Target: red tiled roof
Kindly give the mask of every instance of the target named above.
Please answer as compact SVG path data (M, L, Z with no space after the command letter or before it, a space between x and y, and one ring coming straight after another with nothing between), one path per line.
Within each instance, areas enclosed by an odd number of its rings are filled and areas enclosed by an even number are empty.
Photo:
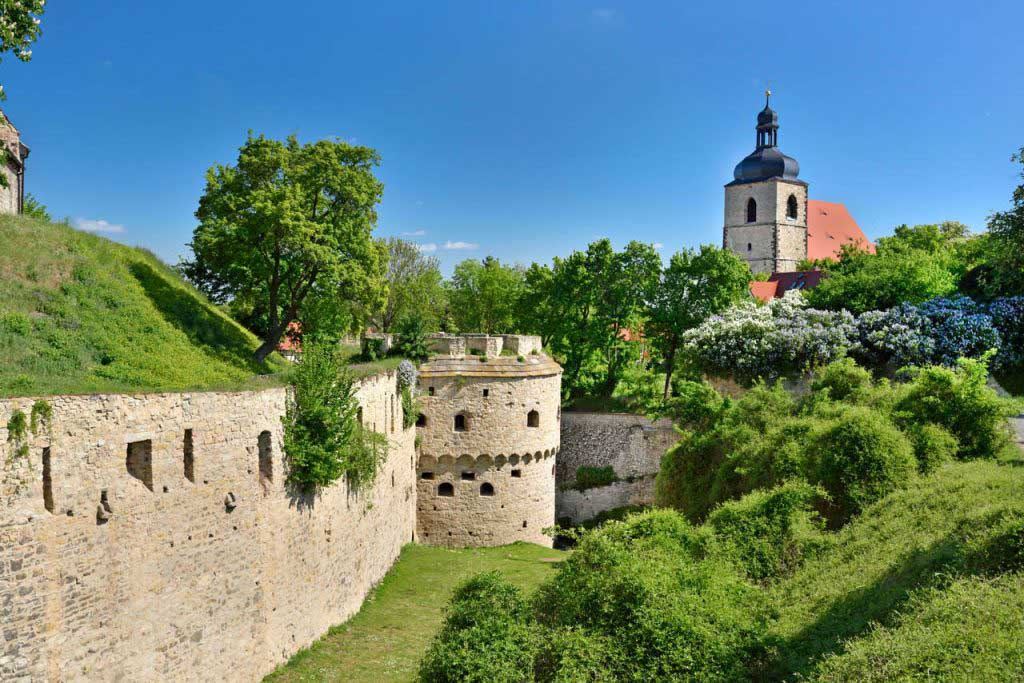
M291 321L288 325L282 339L278 345L279 351L290 351L301 352L301 324L295 321Z
M837 260L838 251L843 244L860 242L869 253L875 253L875 247L867 238L843 204L816 200L808 200L808 258L813 260L822 259Z
M751 294L756 298L764 302L768 302L773 298L782 298L786 292L792 289L799 290L813 288L819 284L824 274L819 270L811 271L779 272L772 273L768 281L752 281L749 286Z
M752 281L749 285L751 294L756 298L766 303L777 296L777 282L769 281Z

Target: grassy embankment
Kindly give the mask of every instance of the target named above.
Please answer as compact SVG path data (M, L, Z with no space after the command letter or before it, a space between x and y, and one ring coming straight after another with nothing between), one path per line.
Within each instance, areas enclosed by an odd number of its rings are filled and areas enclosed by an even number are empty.
M1 216L0 227L0 396L11 396L191 390L243 390L286 384L290 364L275 354L261 365L251 359L258 340L184 281L173 270L148 251L130 247L59 224L50 224L22 217ZM353 356L357 349L346 349L354 376L360 377L395 368L400 359L390 358L373 363L361 363Z
M255 388L282 381L280 375L289 365L276 355L261 365L252 361L251 354L258 344L255 337L206 300L151 253L70 228L20 217L4 216L0 218L0 360L0 395L159 391L167 390Z
M515 544L505 547L456 550L415 545L405 547L399 559L380 585L370 594L359 613L343 625L333 628L313 646L300 652L266 679L273 682L324 681L376 682L414 680L419 661L442 621L444 608L455 586L476 573L493 570L500 571L518 586L531 591L547 577L565 553L531 544Z
M811 680L902 680L920 678L948 680L1008 680L1024 673L1024 578L1024 532L1024 458L1001 462L985 461L949 464L909 488L886 497L836 534L834 547L770 589L779 612L770 636L778 644L769 668L778 679L799 675Z

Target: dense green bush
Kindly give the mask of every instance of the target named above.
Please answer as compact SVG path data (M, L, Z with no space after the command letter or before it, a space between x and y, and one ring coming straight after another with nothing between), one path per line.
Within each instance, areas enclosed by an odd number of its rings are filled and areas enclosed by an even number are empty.
M475 576L457 588L447 610L445 621L421 662L419 676L421 680L436 683L515 683L531 680L536 643L534 628L531 624L528 604L519 590L495 571Z
M947 429L935 424L928 423L912 425L907 431L912 444L919 472L923 474L927 474L933 471L943 464L950 461L956 456L959 446L957 439Z
M294 397L284 418L284 441L288 467L288 482L306 487L328 486L344 475L351 487L358 488L372 481L387 452L387 441L383 436L363 428L358 418L358 404L353 395L353 381L334 345L307 340L303 356L294 373Z
M904 427L929 423L936 424L946 429L957 439L959 446L957 456L962 459L996 457L1010 442L1006 418L1013 414L1012 406L987 386L987 360L961 359L955 369L936 366L921 369L906 387L894 408L897 423Z
M577 629L600 636L616 650L606 658L615 681L679 680L735 680L746 677L745 660L759 646L766 616L759 591L746 580L731 562L707 551L713 542L708 529L692 527L678 513L661 510L636 515L623 522L614 522L585 535L572 555L560 567L556 576L540 588L533 602L540 622L548 628Z
M845 358L825 366L819 371L812 387L814 392L828 390L830 398L841 401L849 400L858 401L872 385L871 372L856 364L852 358Z
M614 683L617 679L613 668L617 650L609 638L580 629L569 628L544 629L538 636L539 646L534 670L535 680L541 683Z
M830 512L837 520L843 520L889 493L908 484L917 467L910 441L889 419L877 412L861 407L849 407L832 426L819 435L817 442L820 457L816 478L830 495Z
M592 488L607 486L619 480L612 466L596 467L582 466L577 469L574 483L569 487L578 491L583 491Z
M425 361L430 354L427 336L428 331L423 317L419 315L408 315L399 324L393 354L417 361Z
M712 512L707 521L725 553L734 558L751 578L760 581L775 578L790 572L802 563L803 559L827 546L827 540L823 533L823 523L811 505L824 493L804 482L795 480L773 489L753 492L738 500L724 503Z

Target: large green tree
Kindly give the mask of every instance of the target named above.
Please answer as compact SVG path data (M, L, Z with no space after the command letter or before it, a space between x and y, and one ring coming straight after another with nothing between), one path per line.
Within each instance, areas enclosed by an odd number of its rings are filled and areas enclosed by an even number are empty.
M432 331L437 329L444 314L447 298L437 258L422 253L417 245L411 242L395 238L390 238L385 241L388 257L388 264L386 273L387 291L383 304L373 317L373 321L382 332L393 331L397 323L411 314L417 314L426 328Z
M909 227L904 225L896 228L893 236L879 239L876 254L867 253L855 245L842 245L839 262L824 265L827 277L815 288L807 292L812 306L834 310L845 309L857 314L870 310L887 309L904 302L919 303L938 296L948 295L956 289L959 268L954 244L959 240L959 228L943 231L942 226L928 225ZM948 223L954 227L962 224Z
M190 245L195 257L183 264L183 271L212 298L223 301L239 297L264 312L257 330L262 342L254 355L260 362L275 349L290 321L302 321L305 308L311 301L326 302L369 301L380 295L384 253L371 235L377 219L376 207L384 188L373 172L380 158L372 148L325 140L301 145L293 135L283 142L250 134L240 149L236 165L216 165L207 172L207 184L196 214L199 222Z
M668 399L672 376L684 333L702 323L710 316L719 313L749 294L749 286L752 276L749 266L731 251L710 245L702 245L698 253L691 249L685 249L673 255L663 272L653 297L647 331L652 343L662 356L666 372L662 399Z
M518 306L520 325L523 331L539 334L564 365L563 388L568 395L577 396L587 393L604 393L610 395L628 363L638 357L639 345L629 339L643 329L645 314L660 273L661 262L654 247L632 241L620 252L615 251L608 239L601 239L590 244L585 252L575 251L565 258L555 257L550 267L534 264L526 272L524 289Z
M1024 295L1024 182L1013 190L1010 210L995 213L990 216L987 224L988 232L979 242L979 262L965 277L966 289L972 293L988 297ZM1024 146L1011 159L1022 164L1021 178L1024 179Z
M524 285L523 269L503 264L496 258L489 256L481 261L469 259L457 264L448 286L450 312L458 329L466 332L499 333L516 332L516 306Z

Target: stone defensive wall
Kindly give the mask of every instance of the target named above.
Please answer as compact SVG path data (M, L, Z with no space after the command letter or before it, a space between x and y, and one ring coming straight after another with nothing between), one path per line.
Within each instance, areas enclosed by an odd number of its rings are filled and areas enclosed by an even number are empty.
M30 416L34 399L0 400L0 681L57 681L256 680L358 610L369 589L383 577L415 532L415 429L404 430L395 372L364 379L356 389L364 423L389 437L389 453L372 486L355 493L341 481L313 496L286 485L281 452L287 389L224 393L181 393L47 397L53 416L27 432L27 454L5 427L16 409Z
M462 338L465 342L448 342L447 354L434 357L420 366L417 392L421 410L416 429L419 439L417 539L423 543L456 547L502 545L520 540L550 546L553 540L542 532L554 524L555 500L555 455L559 451L561 367L539 351L540 340L530 336L512 352L505 345L506 338L475 335ZM462 349L481 349L478 356Z
M577 524L593 518L599 513L627 506L653 504L655 479L659 471L662 455L680 438L669 419L652 421L642 416L627 414L568 412L561 414L561 444L556 471L557 494L556 499L556 518ZM601 468L608 466L613 468L615 480L612 484L579 491L575 489L577 470L581 467Z

